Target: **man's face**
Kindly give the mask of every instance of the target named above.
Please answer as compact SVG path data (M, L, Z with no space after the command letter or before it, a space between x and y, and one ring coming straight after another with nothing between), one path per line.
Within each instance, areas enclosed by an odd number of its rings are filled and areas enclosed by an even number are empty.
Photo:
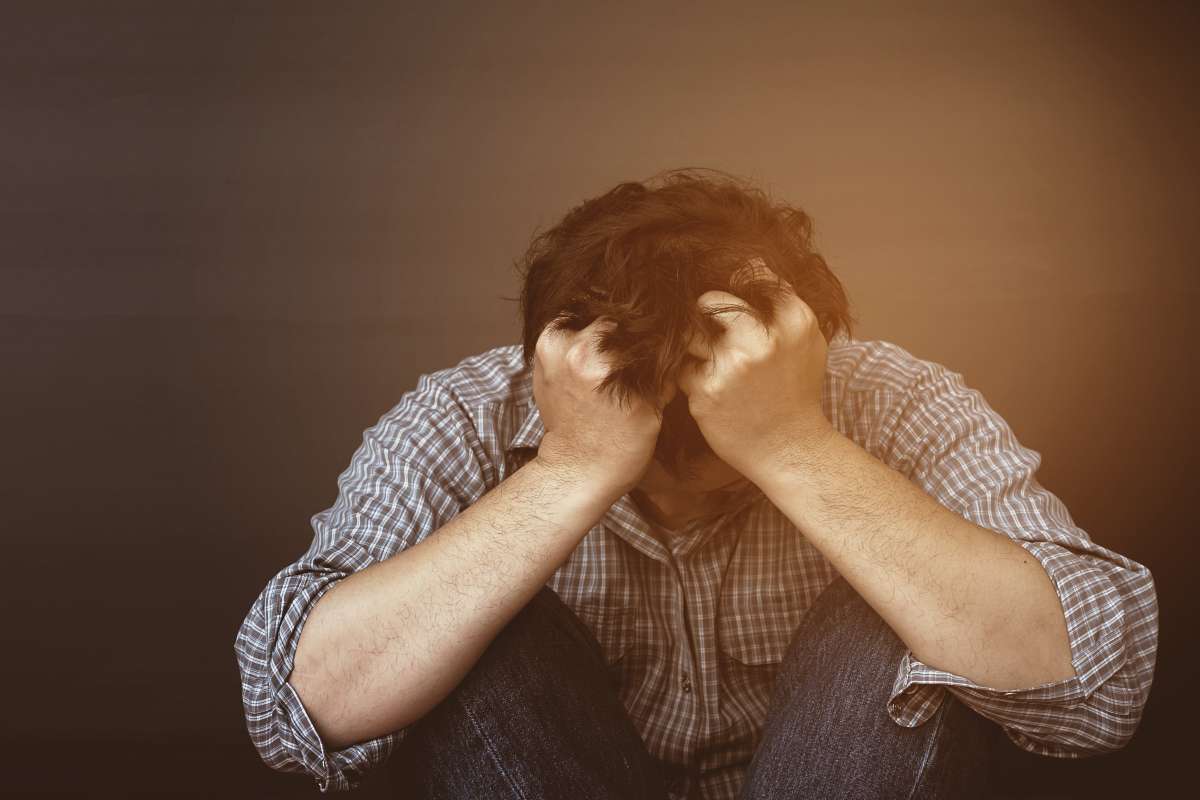
M736 488L744 481L743 476L718 457L709 446L689 410L687 396L677 392L663 411L663 420L653 460L636 488L647 494L697 497L728 488Z
M715 455L710 452L687 462L686 474L673 474L655 457L636 488L649 495L699 496L720 490L734 489L742 485L745 480L743 476Z
M655 451L654 458L665 471L682 482L695 477L695 471L717 459L688 409L688 397L677 391L663 410L662 422Z

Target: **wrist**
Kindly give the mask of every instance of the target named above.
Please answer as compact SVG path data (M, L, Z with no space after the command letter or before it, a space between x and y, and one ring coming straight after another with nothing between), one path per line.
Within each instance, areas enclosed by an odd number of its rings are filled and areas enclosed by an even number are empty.
M762 488L766 484L821 470L827 466L841 434L823 415L818 415L797 419L780 429L776 437L760 450L758 457L754 459L747 476Z
M583 496L587 500L600 504L607 508L629 489L612 474L587 461L563 456L543 447L526 466L542 480L550 482L566 491Z

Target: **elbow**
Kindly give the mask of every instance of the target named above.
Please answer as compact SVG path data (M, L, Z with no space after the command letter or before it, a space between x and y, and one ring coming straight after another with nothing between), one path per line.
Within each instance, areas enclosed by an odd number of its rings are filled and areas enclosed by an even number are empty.
M416 721L431 709L442 696L437 696L432 703L425 703L426 695L409 685L416 679L410 670L398 669L395 656L369 647L347 646L334 626L325 625L319 604L301 633L288 683L296 695L316 733L327 750L339 750L403 728Z
M406 676L398 676L388 681L390 691L387 696L356 692L355 687L378 679L362 677L374 673L369 665L359 665L358 679L351 676L356 673L344 664L332 665L318 653L310 653L309 660L301 660L298 650L296 666L288 682L326 750L335 751L402 729L417 721L432 709L436 702L426 702L427 697L418 691L403 691Z
M287 680L310 720L315 731L327 749L340 749L355 742L346 719L348 703L342 695L345 689L344 683L334 679L331 673L334 666L331 662L332 652L311 622L303 629L295 653L293 667Z
M1131 741L1138 726L1139 716L1108 720L1109 726L1102 729L1093 726L1035 730L1009 729L1010 737L1019 748L1034 754L1053 758L1072 759L1088 758L1110 754L1121 750Z
M1095 733L1093 745L1085 755L1099 755L1116 752L1127 746L1137 732L1141 722L1149 687L1132 687L1119 680L1111 682L1096 692L1089 700L1091 728Z
M1019 743L1026 749L1046 755L1067 758L1086 758L1114 753L1126 747L1137 733L1143 714L1146 693L1135 690L1129 691L1117 681L1101 688L1069 712L1075 718L1058 729L1043 728L1030 736L1037 742Z
M1137 711L1126 715L1118 716L1105 716L1106 727L1098 732L1093 732L1089 739L1078 747L1077 752L1078 757L1092 757L1114 753L1126 747L1132 739L1140 723L1141 712L1139 708Z

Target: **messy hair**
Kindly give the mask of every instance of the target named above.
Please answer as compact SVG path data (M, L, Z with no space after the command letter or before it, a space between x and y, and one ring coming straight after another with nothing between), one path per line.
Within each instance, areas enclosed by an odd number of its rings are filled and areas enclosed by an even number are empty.
M613 366L601 388L627 402L634 394L654 403L663 385L689 357L686 344L695 332L711 344L721 331L713 316L722 309L701 312L696 302L705 291L720 290L738 296L762 325L772 324L778 303L789 287L810 306L827 341L839 332L849 333L852 321L844 288L812 245L812 221L802 209L773 200L745 180L711 170L684 169L663 173L646 182L626 182L573 208L558 224L536 236L518 268L523 280L520 302L525 363L531 363L537 341L544 328L580 330L601 316L617 323L600 336L599 345ZM657 456L669 470L708 450L680 395L666 408ZM772 276L746 266L767 266Z

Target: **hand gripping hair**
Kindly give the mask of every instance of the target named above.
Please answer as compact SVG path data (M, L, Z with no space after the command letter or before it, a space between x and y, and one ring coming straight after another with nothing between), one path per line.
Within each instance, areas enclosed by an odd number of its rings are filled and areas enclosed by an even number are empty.
M617 323L601 337L600 346L614 365L602 388L625 400L634 394L652 401L688 357L687 343L697 332L710 341L720 335L719 308L701 312L696 300L709 290L726 291L744 300L746 309L767 326L772 322L779 298L791 289L813 309L826 340L841 332L849 333L852 321L844 288L812 246L812 222L801 209L773 201L749 183L719 172L689 169L666 172L647 182L627 182L572 209L557 225L537 236L518 267L523 279L521 297L524 355L529 364L540 332L548 325L580 330L602 315ZM687 409L687 397L679 395L666 407L656 457L666 468L678 472L691 459L710 451Z

